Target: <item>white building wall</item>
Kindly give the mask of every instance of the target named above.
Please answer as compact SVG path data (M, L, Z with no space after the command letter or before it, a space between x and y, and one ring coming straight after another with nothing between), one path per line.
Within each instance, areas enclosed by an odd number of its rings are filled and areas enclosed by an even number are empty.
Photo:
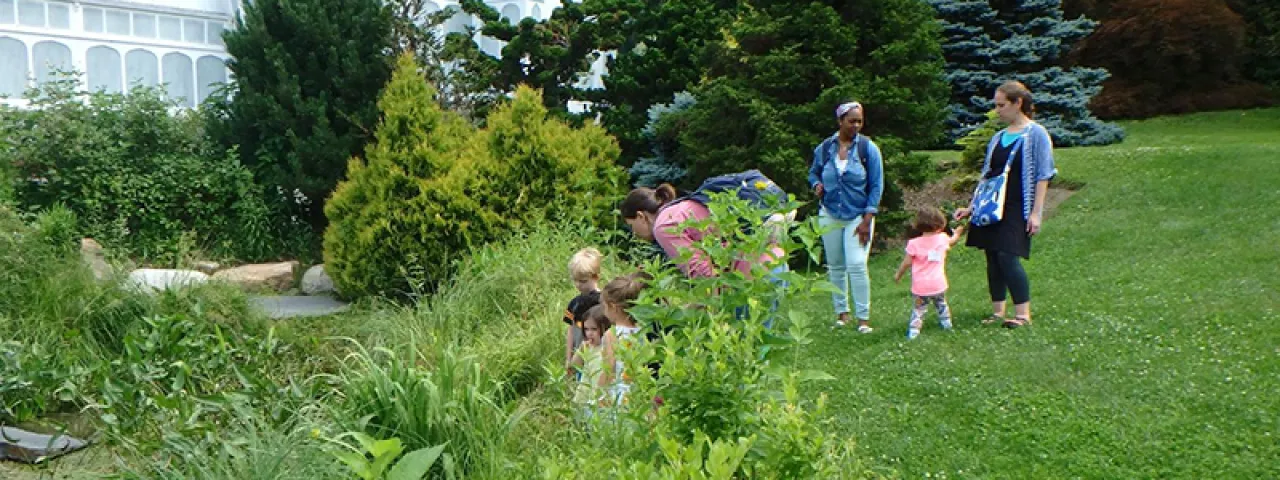
M47 79L55 68L74 69L82 73L82 87L121 93L127 86L139 84L155 85L166 84L166 92L185 106L193 107L211 93L215 84L225 82L229 76L224 62L229 58L221 41L220 32L230 27L234 2L227 0L134 0L128 2L113 0L0 0L0 95L6 96L5 103L21 105L21 87L28 87Z
M166 85L166 92L185 106L193 107L212 93L215 84L227 81L229 74L224 63L229 57L221 40L221 31L231 28L240 9L239 0L0 0L0 98L0 102L21 105L22 90L48 78L53 67L72 68L82 73L82 86L89 89L120 92L135 84ZM487 0L504 19L514 24L527 17L544 20L562 3L558 0ZM461 32L470 26L479 26L479 19L461 12L459 2L454 0L427 2L429 12L456 6L460 12L442 26L443 33ZM582 78L579 84L591 88L602 88L601 76L605 73L603 57ZM505 43L476 33L474 39L485 53L498 57ZM585 105L573 104L570 108L579 112Z

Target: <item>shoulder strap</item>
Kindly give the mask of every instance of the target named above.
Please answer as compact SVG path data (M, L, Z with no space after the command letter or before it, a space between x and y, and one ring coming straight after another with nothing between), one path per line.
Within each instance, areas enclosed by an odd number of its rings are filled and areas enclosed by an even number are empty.
M855 139L856 148L855 149L860 161L865 169L867 167L869 160L868 160L870 149L870 139L863 135L859 134Z

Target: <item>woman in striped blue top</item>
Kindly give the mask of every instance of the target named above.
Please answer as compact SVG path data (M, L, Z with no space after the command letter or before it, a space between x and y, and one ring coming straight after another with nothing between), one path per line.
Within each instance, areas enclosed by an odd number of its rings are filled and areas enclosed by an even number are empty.
M1007 82L998 87L994 95L995 108L1000 120L1009 125L993 137L988 147L982 172L983 179L1003 174L1007 165L1009 171L1001 221L991 225L971 228L965 245L985 250L988 281L994 313L982 323L999 323L1008 328L1017 328L1031 323L1029 281L1018 257L1030 259L1031 236L1037 235L1041 229L1043 208L1049 181L1056 175L1051 137L1044 127L1033 121L1034 105L1031 92L1020 82ZM1006 292L1013 297L1015 313L1013 318L1006 319ZM957 220L970 216L973 206L971 201L970 207L956 210L954 216Z

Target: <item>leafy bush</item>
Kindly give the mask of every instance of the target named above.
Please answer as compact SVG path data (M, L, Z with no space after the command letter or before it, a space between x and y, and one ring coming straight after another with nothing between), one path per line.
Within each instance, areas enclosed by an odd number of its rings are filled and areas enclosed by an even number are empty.
M1114 76L1104 84L1103 92L1092 100L1091 107L1102 118L1140 118L1163 114L1175 114L1203 110L1244 108L1268 105L1272 99L1262 86L1248 82L1241 69L1246 54L1246 22L1228 7L1224 0L1123 0L1112 4L1101 26L1081 43L1073 54L1075 62L1106 67Z
M797 392L800 383L833 378L822 372L789 370L814 334L809 320L792 308L804 296L834 288L828 284L793 272L782 275L789 285L777 286L766 277L772 265L756 264L748 277L727 271L716 277L688 279L670 267L647 265L644 270L655 274L636 306L630 310L642 326L661 325L666 332L659 341L633 343L618 350L633 385L625 403L599 409L588 425L591 434L577 430L570 445L547 454L540 463L545 478L665 478L679 472L689 478L826 478L867 475L851 456L850 446L820 432L821 406L800 401ZM769 250L771 232L764 229L743 230L743 218L760 218L763 213L728 195L711 204L711 219L682 226L719 232L693 244L717 265L728 265L740 258L757 258ZM780 245L789 250L801 250L816 260L820 232L815 219L793 227ZM768 210L777 213L797 207L795 203L784 203ZM649 375L648 364L661 361L656 377ZM773 330L764 329L764 321L775 316Z
M970 132L955 142L962 147L961 160L958 171L959 178L951 185L956 192L970 192L976 188L990 141L1001 128L998 118L994 110L987 112L985 121L981 125Z
M148 298L97 281L90 270L82 264L69 231L75 223L74 216L65 209L57 206L34 216L29 225L10 209L0 204L0 331L5 331L7 339L20 339L29 344L72 346L89 349L87 354L110 351L123 338L124 330L150 308Z
M435 289L450 276L456 262L472 248L494 240L533 221L562 218L588 211L595 222L616 222L610 213L621 189L623 172L610 163L617 154L616 144L596 125L575 129L550 117L535 90L519 88L513 100L491 112L486 130L476 133L454 113L442 111L433 101L434 89L421 80L412 56L404 55L379 104L385 116L363 160L352 159L347 177L325 207L331 223L325 237L326 266L343 295L404 297Z
M1273 89L1280 89L1280 5L1268 0L1229 0L1228 3L1231 8L1242 16L1247 24L1246 41L1248 52L1243 65L1244 73L1253 80L1269 86Z
M0 162L15 167L14 193L20 206L37 211L61 203L78 215L78 234L90 236L120 252L162 263L173 263L184 232L193 232L197 246L219 256L253 260L278 256L291 241L287 227L275 221L250 173L229 154L215 150L204 141L200 119L190 113L169 114L172 103L163 100L158 89L136 88L128 95L98 93L87 95L78 89L78 79L64 76L27 93L32 108L24 110L5 108L0 116Z

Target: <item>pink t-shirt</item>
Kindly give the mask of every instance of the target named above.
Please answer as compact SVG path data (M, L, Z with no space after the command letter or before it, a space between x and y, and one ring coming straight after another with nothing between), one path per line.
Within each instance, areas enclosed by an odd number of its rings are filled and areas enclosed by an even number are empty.
M929 296L936 295L946 292L948 285L945 270L945 265L947 253L951 246L951 237L944 233L934 233L914 238L908 241L906 248L906 254L911 258L911 290L914 295L921 296Z
M706 206L694 200L685 200L660 210L655 220L653 233L656 240L670 258L678 258L682 249L689 249L693 243L702 240L707 233L694 228L678 229L679 225L691 219L700 221L709 218L710 213ZM686 264L678 266L689 278L715 276L715 270L709 259L701 251L694 251L691 260ZM763 255L757 261L761 263L771 262L776 258L780 259L785 257L785 251L775 246L770 252ZM734 268L749 278L751 264L745 260L734 261Z

